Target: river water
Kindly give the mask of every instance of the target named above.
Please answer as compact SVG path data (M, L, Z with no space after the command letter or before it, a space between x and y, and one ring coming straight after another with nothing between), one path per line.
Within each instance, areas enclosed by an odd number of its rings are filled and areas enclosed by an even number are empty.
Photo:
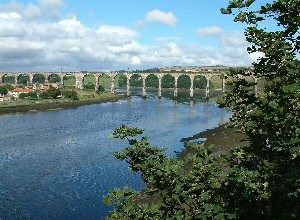
M176 103L172 100L164 97L158 100L155 93L146 93L153 96L145 100L135 95L129 100L121 100L117 102L89 105L73 109L0 116L0 220L13 219L101 219L106 216L111 208L102 203L103 195L107 194L114 186L121 187L127 184L136 189L141 189L143 186L138 175L130 175L126 163L113 159L113 152L118 151L127 146L126 141L107 137L113 129L123 124L140 127L146 129L144 134L150 137L150 143L154 146L169 148L165 153L171 157L176 157L176 152L183 150L182 138L189 137L206 129L215 127L227 121L231 114L220 108L212 101L207 103L202 100L192 103L186 102Z

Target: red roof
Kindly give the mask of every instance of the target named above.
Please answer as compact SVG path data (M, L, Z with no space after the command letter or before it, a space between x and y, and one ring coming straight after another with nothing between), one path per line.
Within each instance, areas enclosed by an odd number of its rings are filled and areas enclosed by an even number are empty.
M12 92L23 93L33 92L33 90L25 88L14 88L16 89L12 90Z

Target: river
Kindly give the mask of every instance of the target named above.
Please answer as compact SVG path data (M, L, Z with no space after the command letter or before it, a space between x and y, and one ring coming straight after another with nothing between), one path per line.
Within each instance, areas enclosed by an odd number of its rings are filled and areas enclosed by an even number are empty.
M163 97L159 100L156 93L146 92L151 98L143 99L138 96L132 96L130 100L121 100L117 102L89 105L72 109L0 116L0 219L101 219L106 216L111 208L102 203L103 195L107 194L114 186L121 187L127 184L136 189L141 189L143 186L138 175L130 175L126 163L113 159L113 152L122 150L127 145L126 141L107 137L113 129L124 124L146 129L144 134L150 137L150 143L154 146L169 148L165 153L171 157L175 157L177 152L182 151L183 143L179 141L185 137L189 137L206 129L215 127L227 121L231 114L220 108L212 101L207 103L203 100L192 103L188 101L175 103L172 99Z

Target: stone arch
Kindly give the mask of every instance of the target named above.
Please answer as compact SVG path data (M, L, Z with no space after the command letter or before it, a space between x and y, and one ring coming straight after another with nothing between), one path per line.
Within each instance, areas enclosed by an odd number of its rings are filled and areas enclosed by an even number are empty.
M119 88L126 88L127 86L127 78L125 74L124 73L120 73L115 76L115 79L114 83L115 81L115 86Z
M65 73L67 74L64 74L62 78L64 86L65 87L73 88L76 87L76 78L73 74L69 73Z
M48 82L51 83L57 83L62 81L61 76L57 75L59 74L52 73L54 74L49 74L49 76L47 78Z
M130 82L130 87L142 87L143 85L143 77L139 74L134 74L130 77L129 84Z
M83 78L83 85L85 89L88 89L95 90L96 82L97 79L96 78L93 74L88 73L84 75Z
M4 74L1 79L1 82L4 83L15 84L16 83L16 79L15 76L7 74Z
M162 79L162 88L174 88L175 84L175 77L170 74L167 74L163 76Z
M113 76L108 75L110 74L104 73L99 76L98 81L99 85L106 89L110 89L112 86L112 80Z
M158 88L159 86L159 77L157 75L153 74L149 74L146 78L146 87L154 88Z
M178 78L177 83L177 87L183 89L189 89L191 86L191 80L190 76L189 76L185 74L181 75Z
M45 83L46 79L46 78L44 74L34 74L33 77L32 81L33 85L35 83Z
M211 90L222 91L222 76L220 75L213 75L210 79L209 85Z
M17 84L21 84L25 85L30 83L30 76L26 74L19 74L17 77Z
M194 78L194 89L206 89L206 86L207 84L205 76L201 75L196 75Z

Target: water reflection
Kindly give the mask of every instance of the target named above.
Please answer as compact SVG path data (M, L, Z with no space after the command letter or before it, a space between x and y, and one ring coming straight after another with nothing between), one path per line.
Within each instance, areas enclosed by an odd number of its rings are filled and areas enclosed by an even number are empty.
M146 129L144 134L150 137L150 142L153 146L170 148L165 153L171 157L176 157L175 151L180 152L183 148L183 144L179 141L184 137L189 137L208 128L212 128L227 120L230 114L220 109L212 102L206 103L193 100L193 105L189 105L190 101L179 98L176 105L172 99L163 97L157 100L157 93L146 92L154 98L143 99L139 96L117 102L85 106L80 108L57 111L0 116L0 123L0 219L100 219L106 215L110 208L101 202L103 195L107 194L114 186L121 187L127 184L131 185L136 189L143 188L139 176L130 175L126 163L118 161L113 158L113 152L122 150L128 144L123 140L108 138L108 134L116 127L125 124Z

